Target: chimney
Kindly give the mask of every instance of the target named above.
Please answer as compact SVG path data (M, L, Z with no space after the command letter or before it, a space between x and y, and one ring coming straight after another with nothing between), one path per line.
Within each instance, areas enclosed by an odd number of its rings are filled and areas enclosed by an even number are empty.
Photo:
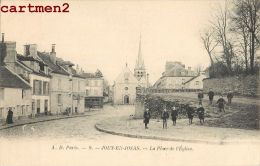
M24 56L28 56L37 57L37 45L35 44L27 44L29 45L24 45Z
M52 53L56 53L55 50L55 44L52 44Z
M2 33L2 43L4 43L4 33Z
M55 46L57 45L53 44L52 43L52 48L50 54L50 59L55 65L56 63L56 57Z

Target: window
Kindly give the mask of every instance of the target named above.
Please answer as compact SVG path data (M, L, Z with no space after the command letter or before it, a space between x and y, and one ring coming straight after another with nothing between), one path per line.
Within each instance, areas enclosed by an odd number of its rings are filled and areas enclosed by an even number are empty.
M89 90L86 90L86 96L90 95L89 94Z
M35 100L32 100L32 110L34 113L35 107Z
M128 89L128 87L125 87L126 92Z
M0 88L0 100L4 100L4 88Z
M61 104L62 103L61 94L58 94L57 97L58 104Z
M38 80L34 80L33 83L33 94L37 95L41 95L42 93L42 82Z
M127 78L125 78L125 83L128 83L129 81L129 79Z
M98 86L98 84L97 80L95 80L94 85L97 86Z
M24 104L21 108L21 115L24 116L25 114L25 108Z
M49 83L47 82L43 82L43 95L48 95L49 93Z
M196 80L195 85L199 85L199 81L197 81Z
M23 88L22 93L22 98L23 100L26 95L26 92Z

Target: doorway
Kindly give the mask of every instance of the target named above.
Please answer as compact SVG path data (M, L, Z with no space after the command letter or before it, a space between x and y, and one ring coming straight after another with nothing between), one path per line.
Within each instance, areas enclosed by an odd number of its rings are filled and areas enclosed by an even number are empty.
M129 104L129 97L130 96L126 95L124 97L124 104Z

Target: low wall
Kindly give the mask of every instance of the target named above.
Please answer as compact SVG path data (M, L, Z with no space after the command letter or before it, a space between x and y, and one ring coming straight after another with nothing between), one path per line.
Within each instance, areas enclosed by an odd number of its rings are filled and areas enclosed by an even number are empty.
M220 78L204 79L203 82L203 90L204 92L208 92L210 88L217 94L225 94L230 90L231 90L235 93L233 94L244 96L260 96L259 79L259 77L250 75L251 76L234 76L232 77Z

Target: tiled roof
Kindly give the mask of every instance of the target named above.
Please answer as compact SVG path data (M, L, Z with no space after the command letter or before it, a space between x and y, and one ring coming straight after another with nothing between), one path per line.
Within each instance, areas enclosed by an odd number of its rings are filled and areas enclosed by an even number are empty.
M38 52L38 56L45 62L52 71L54 73L65 75L69 75L70 74L59 65L58 64L54 64L50 59L48 54L40 52Z
M81 76L85 78L103 78L100 76L98 76L94 73L82 73Z
M48 65L45 63L40 59L36 57L37 58L30 56L24 56L20 54L17 54L17 59L20 61L34 61L42 64L46 66Z
M12 72L4 66L0 66L0 87L17 88L28 89L32 88L23 80L17 75Z

